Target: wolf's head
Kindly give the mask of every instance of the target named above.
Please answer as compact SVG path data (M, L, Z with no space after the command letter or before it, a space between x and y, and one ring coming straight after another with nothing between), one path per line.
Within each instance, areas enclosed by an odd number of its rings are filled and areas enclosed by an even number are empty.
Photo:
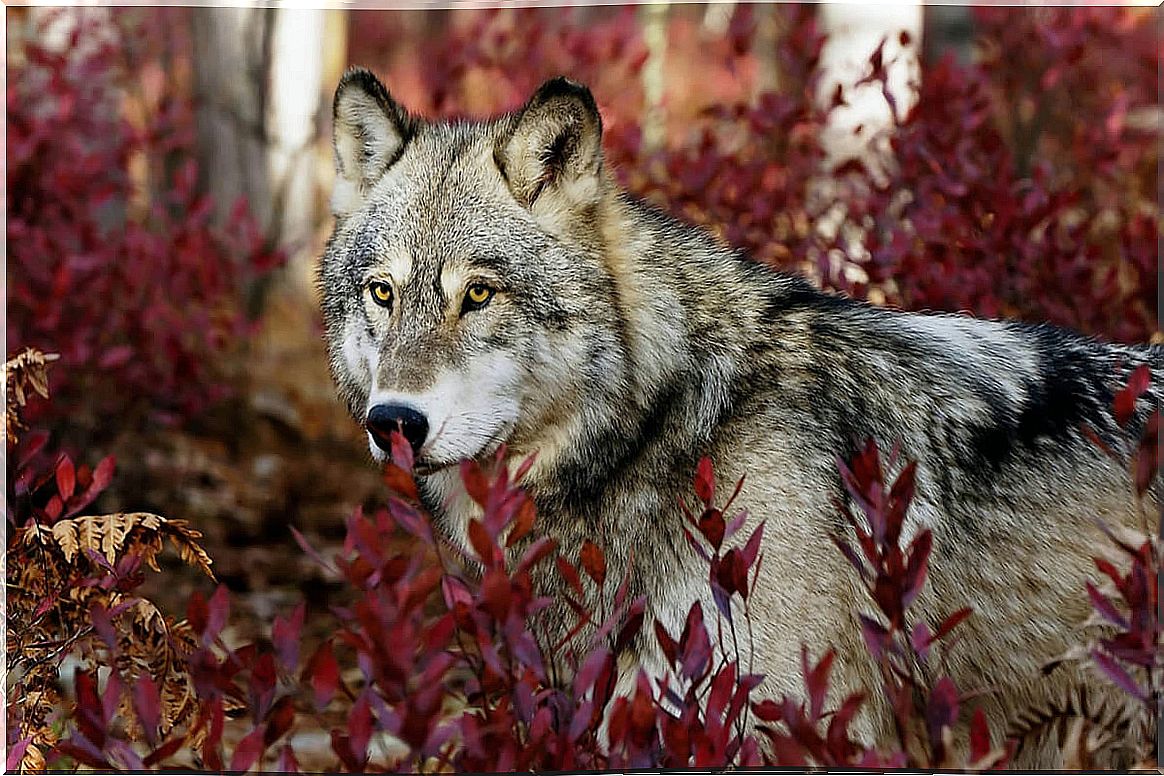
M611 335L611 277L603 265L603 212L616 191L603 172L600 114L588 89L561 77L545 83L519 111L487 122L431 122L408 114L370 72L353 69L339 83L333 106L336 182L331 205L337 222L319 271L332 373L354 417L366 426L373 456L383 460L391 429L400 429L415 449L419 467L430 470L492 452L502 443L539 442L533 437L565 423L566 411L590 374L616 369L617 335Z

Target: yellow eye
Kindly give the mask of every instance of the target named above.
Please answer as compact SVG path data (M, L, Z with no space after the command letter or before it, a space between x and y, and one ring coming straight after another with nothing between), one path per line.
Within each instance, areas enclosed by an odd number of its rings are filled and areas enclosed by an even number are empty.
M369 285L369 289L373 300L376 304L386 307L390 306L393 298L393 293L391 285L382 281L372 281Z
M494 294L495 290L481 283L475 283L468 287L465 299L465 308L470 309L477 309L487 304Z

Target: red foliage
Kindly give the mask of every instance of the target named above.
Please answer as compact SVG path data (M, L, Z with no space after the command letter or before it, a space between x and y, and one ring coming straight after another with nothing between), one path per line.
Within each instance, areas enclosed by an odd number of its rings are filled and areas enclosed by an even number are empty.
M871 444L843 473L850 494L869 520L868 531L853 522L869 567L845 547L887 623L865 620L870 651L882 662L884 685L846 698L838 709L826 709L832 650L813 666L804 650L805 699L753 700L764 678L744 671L735 628L750 627L748 601L758 576L761 523L741 546L734 546L746 514L724 519L739 489L717 507L711 462L701 461L694 482L702 514L687 513L690 544L706 560L717 611L711 624L697 601L678 635L654 621L653 634L671 668L656 686L642 671L621 677L617 656L641 634L647 601L629 598L629 575L617 583L611 612L598 612L589 602L577 568L599 589L611 583L602 549L587 542L575 566L546 538L529 538L507 553L513 530L532 513L532 504L499 463L462 465L462 479L484 513L469 525L469 553L436 542L427 517L412 504L409 487L398 489L384 510L352 516L342 551L328 565L344 579L350 601L333 609L340 627L307 658L299 650L305 606L275 620L270 646L229 647L221 638L231 610L227 590L192 597L185 613L196 643L186 661L199 709L185 728L158 734L160 691L145 675L126 687L108 614L94 609L94 628L109 648L111 672L99 693L96 678L83 670L76 675L76 710L55 755L104 769L164 766L196 740L195 762L208 769L244 770L273 762L297 771L299 758L288 734L339 700L348 723L329 732L335 763L350 771L444 767L471 772L790 765L893 767L950 765L945 748L962 699L947 677L927 689L913 671L967 612L953 614L931 637L922 625L906 638L901 615L924 583L929 536L922 530L906 549L900 544L911 491L911 466L885 491L877 449ZM899 748L882 753L853 738L848 727L868 693L885 692L902 726ZM972 769L1003 763L1006 751L993 748L981 714L971 724ZM564 602L577 621L562 638L540 628L538 613ZM541 595L536 577L549 573L551 555L569 590L558 603ZM916 714L928 730L929 751L910 750L904 733ZM133 712L142 735L135 737L113 717L123 692L129 700L119 713ZM234 745L223 746L228 711L248 725ZM401 453L391 464L411 481L411 462ZM105 565L106 580L122 580L125 574ZM354 684L345 668L353 662L360 675ZM124 582L127 592L140 584L140 576Z
M31 519L47 525L80 514L111 482L115 466L114 456L106 456L94 467L84 464L77 466L67 453L51 453L48 448L49 434L44 431L37 431L24 436L13 449L9 450L7 516L11 525L18 526Z
M125 119L119 107L133 76L122 68L120 48L82 23L59 49L36 40L24 41L23 58L10 68L7 101L8 349L31 345L62 356L51 387L61 409L67 406L72 430L113 415L123 427L144 409L154 421L192 415L225 394L215 363L246 330L240 302L249 281L279 263L280 255L264 244L240 201L229 224L219 228L211 222L211 202L196 192L194 162L180 163L145 198L131 166L138 158L159 171L176 151L188 157L187 112L174 107L150 117L152 123L136 128ZM28 412L30 420L48 408L42 404Z

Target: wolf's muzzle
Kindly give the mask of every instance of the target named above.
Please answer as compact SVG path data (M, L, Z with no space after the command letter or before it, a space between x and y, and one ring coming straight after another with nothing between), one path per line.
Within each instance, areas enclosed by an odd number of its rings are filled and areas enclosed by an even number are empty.
M427 437L428 429L428 421L423 414L407 406L390 404L383 404L372 407L367 416L366 425L377 446L387 452L391 449L390 435L392 431L399 431L409 443L414 453L417 453Z

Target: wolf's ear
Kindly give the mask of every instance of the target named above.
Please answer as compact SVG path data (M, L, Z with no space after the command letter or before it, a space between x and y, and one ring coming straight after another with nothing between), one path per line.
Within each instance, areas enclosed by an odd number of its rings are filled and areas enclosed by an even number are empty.
M333 103L333 144L338 178L333 203L333 211L342 212L350 209L400 156L415 130L415 120L394 100L381 82L369 70L354 68L346 72L337 87Z
M560 76L544 83L524 107L512 117L512 128L501 136L495 150L495 159L516 199L530 209L544 196L564 197L560 204L579 205L595 200L599 194L602 163L602 121L595 101L587 87Z

